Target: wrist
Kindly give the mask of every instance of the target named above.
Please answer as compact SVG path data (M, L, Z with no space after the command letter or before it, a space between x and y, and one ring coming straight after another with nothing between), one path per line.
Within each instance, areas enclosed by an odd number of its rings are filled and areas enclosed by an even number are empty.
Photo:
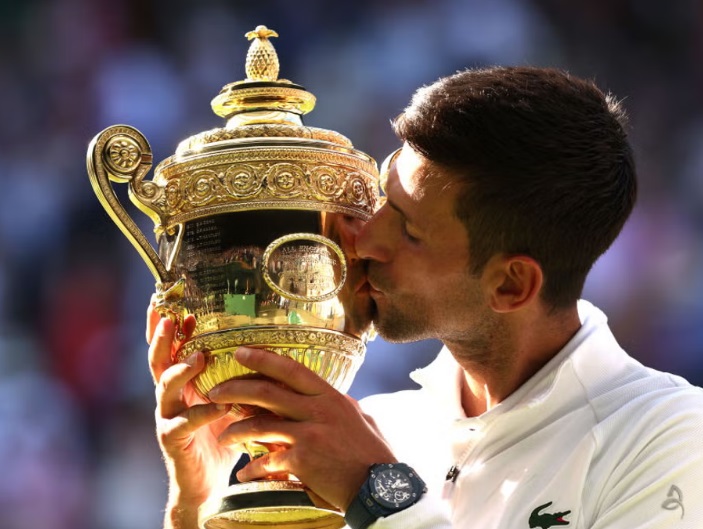
M198 529L198 514L200 505L206 500L201 494L187 494L173 485L169 491L168 499L165 510L165 514L164 529Z
M164 521L164 529L198 529L198 509L199 505L188 505L181 503L169 502L166 507Z
M402 463L393 463L391 464L376 464L371 466L366 479L348 507L345 516L345 520L352 529L365 529L379 518L386 517L401 511L416 503L427 490L424 482L411 467Z

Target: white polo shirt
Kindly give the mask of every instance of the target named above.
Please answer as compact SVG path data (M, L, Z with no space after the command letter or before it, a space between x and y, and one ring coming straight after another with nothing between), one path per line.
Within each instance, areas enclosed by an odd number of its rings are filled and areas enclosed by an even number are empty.
M507 399L481 416L467 419L460 404L461 369L445 348L431 365L410 375L422 388L363 399L363 410L372 415L400 461L410 464L427 483L429 491L418 504L373 524L372 528L424 529L433 528L520 529L562 527L585 529L703 529L703 389L692 386L682 378L643 367L620 348L608 327L604 313L585 301L578 302L582 327L561 352ZM459 468L455 481L444 481L451 466Z

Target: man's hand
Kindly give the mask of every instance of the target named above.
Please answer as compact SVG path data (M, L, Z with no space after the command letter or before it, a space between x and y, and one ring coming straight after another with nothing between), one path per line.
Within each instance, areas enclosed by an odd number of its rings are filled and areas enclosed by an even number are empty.
M195 353L183 363L173 363L173 354L182 343L175 339L176 331L175 325L167 318L161 318L150 305L147 314L147 324L146 337L149 344L149 365L156 387L156 426L157 436L164 458L169 478L169 503L167 507L167 527L197 528L197 509L209 496L214 486L226 486L231 471L238 454L232 447L218 443L218 436L235 418L228 414L230 406L225 404L205 403L196 393L190 381L204 368L204 357L202 353ZM195 329L195 320L191 315L182 323L186 341ZM178 517L178 521L168 519Z
M354 399L340 393L309 369L293 360L264 350L242 347L236 351L236 358L243 365L267 377L227 381L210 390L209 399L219 403L242 403L260 406L273 414L256 415L229 425L220 435L221 442L227 444L257 441L282 447L252 461L236 474L240 481L261 479L267 476L289 473L293 474L326 502L342 510L346 509L367 476L368 469L373 463L397 461L395 457L369 417L364 415Z

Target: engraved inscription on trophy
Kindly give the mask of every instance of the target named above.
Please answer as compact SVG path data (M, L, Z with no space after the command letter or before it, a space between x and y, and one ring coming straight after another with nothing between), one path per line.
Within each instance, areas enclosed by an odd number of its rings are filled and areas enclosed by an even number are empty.
M263 257L263 277L270 288L285 298L298 301L317 302L333 298L341 289L346 278L346 262L343 252L336 243L326 237L310 233L286 235L272 242L266 250Z
M220 312L223 306L226 281L225 269L216 262L221 260L222 250L222 239L219 225L214 218L203 218L186 224L181 256L176 266L186 279L185 303L196 316ZM198 319L199 330L203 332L216 329L216 322L206 318Z

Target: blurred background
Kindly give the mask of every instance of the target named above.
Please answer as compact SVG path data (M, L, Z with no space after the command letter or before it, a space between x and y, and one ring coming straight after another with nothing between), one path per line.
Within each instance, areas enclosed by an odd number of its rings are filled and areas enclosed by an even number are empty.
M597 263L583 295L607 311L616 336L631 354L650 365L703 384L703 36L703 3L697 0L382 0L332 4L323 1L147 0L1 0L0 5L0 464L0 527L7 529L124 529L160 527L166 495L165 477L153 431L154 396L146 359L144 313L154 287L152 277L134 249L110 221L91 190L85 167L86 148L93 136L109 125L124 123L137 127L150 140L157 162L172 154L180 139L223 124L208 105L224 84L245 78L246 32L263 23L281 34L274 42L281 64L281 75L312 90L319 102L305 124L337 130L379 161L398 145L388 125L418 86L465 67L500 64L554 65L590 79L622 99L629 113L641 188L637 209L615 246ZM350 392L353 396L412 387L405 374L431 360L440 347L435 341L393 347L377 338ZM135 211L144 233L151 234L152 222Z

